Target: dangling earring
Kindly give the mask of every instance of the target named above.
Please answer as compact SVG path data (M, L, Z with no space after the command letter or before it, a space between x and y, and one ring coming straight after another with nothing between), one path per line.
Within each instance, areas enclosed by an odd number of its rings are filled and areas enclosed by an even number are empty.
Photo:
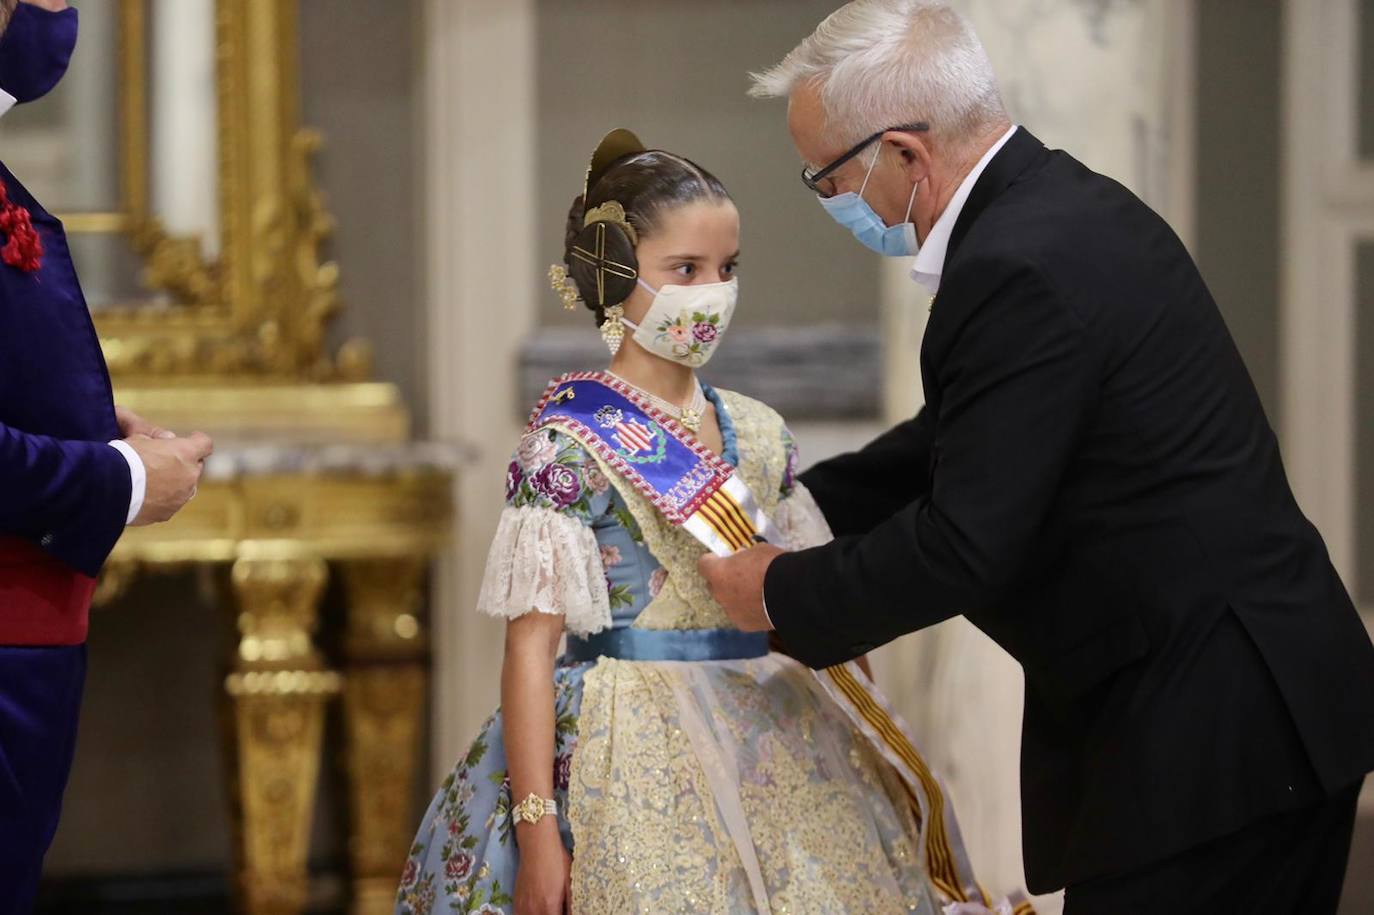
M606 308L604 312L605 318L600 328L601 335L613 358L617 354L623 342L624 334L624 326L622 322L624 311L623 305L617 304Z

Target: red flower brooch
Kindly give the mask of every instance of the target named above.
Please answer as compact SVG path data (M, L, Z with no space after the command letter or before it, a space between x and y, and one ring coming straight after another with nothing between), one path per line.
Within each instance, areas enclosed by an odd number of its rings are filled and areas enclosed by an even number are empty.
M39 269L43 252L42 241L31 223L31 215L27 209L12 202L9 198L8 190L3 181L0 181L0 230L8 239L0 250L0 259L6 264L26 272L34 272Z

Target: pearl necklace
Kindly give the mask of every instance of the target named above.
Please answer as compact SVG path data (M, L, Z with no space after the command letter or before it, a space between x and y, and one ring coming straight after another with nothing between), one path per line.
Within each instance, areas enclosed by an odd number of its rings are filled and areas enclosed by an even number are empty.
M631 388L654 404L657 409L676 420L685 428L694 434L699 432L708 404L702 385L698 379L693 378L694 387L692 397L688 404L680 406L672 403L630 382L613 372L607 371L612 377Z

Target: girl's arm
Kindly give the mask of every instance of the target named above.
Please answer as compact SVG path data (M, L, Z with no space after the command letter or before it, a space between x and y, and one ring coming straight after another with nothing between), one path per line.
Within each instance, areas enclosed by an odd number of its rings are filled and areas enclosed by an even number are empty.
M551 800L554 796L553 774L555 750L554 668L565 616L530 611L507 624L501 687L505 745L513 803L518 803L531 794ZM515 891L516 910L524 915L562 915L568 902L570 859L560 839L557 816L545 816L536 823L517 822L514 832L520 855Z

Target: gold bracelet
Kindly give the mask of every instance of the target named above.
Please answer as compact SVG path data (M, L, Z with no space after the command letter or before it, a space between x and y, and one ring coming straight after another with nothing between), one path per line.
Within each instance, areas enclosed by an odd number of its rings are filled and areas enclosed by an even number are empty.
M543 817L557 814L557 805L554 800L543 798L532 792L528 797L514 806L512 812L514 820L517 824L521 822L533 824L539 822Z

